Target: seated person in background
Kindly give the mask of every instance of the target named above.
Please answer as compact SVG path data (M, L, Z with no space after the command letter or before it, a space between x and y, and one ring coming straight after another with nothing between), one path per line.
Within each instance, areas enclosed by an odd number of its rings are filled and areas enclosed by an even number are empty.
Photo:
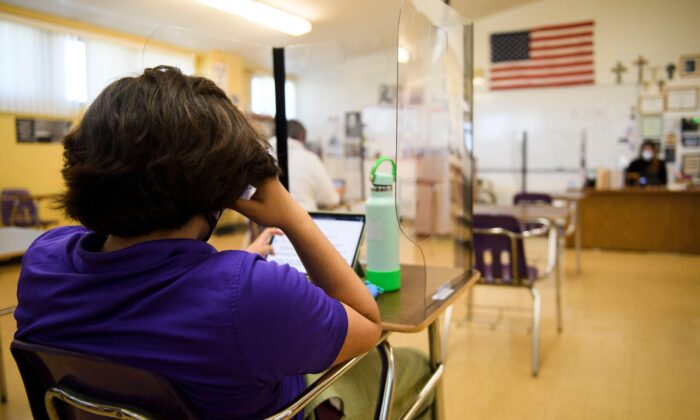
M667 183L667 173L665 163L658 158L658 152L656 143L650 140L645 140L642 144L639 157L630 163L625 172L626 184L629 186L665 186Z
M288 120L288 159L290 194L306 211L313 211L321 207L330 207L337 206L341 199L323 162L316 154L306 149L304 145L306 138L306 129L298 120ZM274 136L270 141L273 147L276 147L276 139Z
M264 418L291 401L305 388L303 373L319 372L371 349L381 335L378 307L360 279L278 181L279 170L265 143L217 85L205 78L184 76L177 68L162 66L113 82L92 102L79 125L65 138L63 175L68 189L61 199L67 213L85 226L60 227L47 232L33 243L23 259L17 294L17 339L97 356L160 374L174 382L204 419ZM314 282L287 265L281 266L246 251L218 251L206 243L223 208L231 208L262 225L280 227L290 239ZM397 397L413 389L429 372L425 358L407 353L421 376L411 372L396 380L407 382L407 388L397 387ZM342 380L361 397L346 403L346 409L375 405L360 377L352 374ZM357 371L371 377L381 367L366 356ZM250 184L258 188L250 200L239 198ZM267 243L255 242L252 249L263 248ZM397 353L397 362L410 359Z

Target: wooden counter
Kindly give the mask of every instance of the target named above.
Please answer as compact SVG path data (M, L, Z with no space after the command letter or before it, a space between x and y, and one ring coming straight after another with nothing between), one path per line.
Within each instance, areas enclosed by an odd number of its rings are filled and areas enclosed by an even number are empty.
M582 247L623 250L670 252L700 254L700 191L671 191L664 189L643 189L606 190L589 190L579 202L581 222Z

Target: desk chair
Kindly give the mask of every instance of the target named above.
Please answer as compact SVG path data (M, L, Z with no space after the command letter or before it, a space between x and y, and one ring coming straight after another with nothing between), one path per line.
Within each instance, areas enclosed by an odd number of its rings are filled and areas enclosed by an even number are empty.
M513 205L554 205L554 200L551 195L544 193L532 193L522 192L515 195L513 199ZM569 212L569 216L561 237L574 235L578 221L577 220L577 211L575 202L568 203ZM542 224L526 222L521 224L521 229L525 231L542 228ZM578 262L577 267L580 265ZM551 249L550 252L554 252Z
M516 194L513 199L513 205L532 204L550 205L554 202L552 198L549 194L543 193L532 193L522 192Z
M522 192L516 194L513 198L513 205L552 205L553 201L552 197L548 194L544 193L532 193ZM542 224L526 222L521 224L521 229L525 231L542 228Z
M36 201L30 194L28 190L19 188L12 189L3 189L0 194L2 223L6 226L31 227L45 228L55 223L55 221L44 221L39 218L38 209Z
M541 272L536 268L527 264L523 242L524 238L547 235L552 226L550 221L546 219L538 219L539 228L523 231L517 219L507 215L481 215L475 214L473 226L475 260L476 268L483 274L479 284L488 285L523 287L529 290L533 298L532 319L532 358L531 371L533 376L537 377L539 366L539 344L541 305L540 295L535 286L536 281L548 276L554 270L554 263L550 257L545 272ZM471 293L468 300L468 318L471 314Z
M65 350L14 340L11 346L11 351L19 369L29 401L33 418L39 420L58 420L63 419L88 420L110 418L142 420L157 419L202 419L178 389L166 378L148 371L115 363L105 359ZM364 354L332 368L294 400L281 410L268 418L274 420L292 418L358 362ZM388 417L385 407L390 403L393 390L393 351L388 342L382 341L378 348L382 357L388 361L387 369L383 371L378 412L382 420ZM321 404L315 412L316 418L320 420L338 420L341 414L327 404Z

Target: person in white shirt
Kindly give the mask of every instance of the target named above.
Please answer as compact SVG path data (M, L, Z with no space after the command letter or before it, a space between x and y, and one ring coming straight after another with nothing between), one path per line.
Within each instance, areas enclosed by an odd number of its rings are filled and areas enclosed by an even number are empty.
M315 211L320 207L330 207L337 206L341 199L324 164L316 154L308 150L304 145L306 138L306 129L298 120L288 120L288 161L290 194L306 211ZM274 150L276 147L276 138L272 137L270 141Z

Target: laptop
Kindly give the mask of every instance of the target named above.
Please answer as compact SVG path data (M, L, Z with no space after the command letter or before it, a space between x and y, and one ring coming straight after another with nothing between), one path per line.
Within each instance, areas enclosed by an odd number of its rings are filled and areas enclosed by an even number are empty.
M310 216L325 236L338 251L351 268L356 266L363 237L365 225L365 214L310 212ZM307 274L306 270L287 236L274 236L270 242L275 253L267 257L267 261L274 261L280 264L288 264L302 273Z

